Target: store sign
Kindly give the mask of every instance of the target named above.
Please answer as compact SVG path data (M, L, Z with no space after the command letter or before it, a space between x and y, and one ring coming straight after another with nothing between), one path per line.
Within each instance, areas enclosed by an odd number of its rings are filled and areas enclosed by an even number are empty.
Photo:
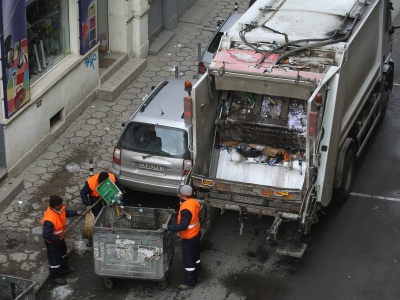
M80 54L83 55L95 45L97 44L97 0L80 0L79 3L80 27Z
M30 84L28 52L28 45L26 19L26 14L25 1L2 1L0 19L1 33L1 51L2 71L3 77L2 79L4 95L3 101L4 103L5 117L9 118L30 99Z

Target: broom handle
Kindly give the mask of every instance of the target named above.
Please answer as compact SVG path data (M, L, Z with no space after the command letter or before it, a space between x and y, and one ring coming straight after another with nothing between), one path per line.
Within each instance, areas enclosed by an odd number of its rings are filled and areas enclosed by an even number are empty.
M81 220L92 208L102 200L102 198L100 198L91 206L80 216L65 230L64 234L70 229L77 224L77 222Z

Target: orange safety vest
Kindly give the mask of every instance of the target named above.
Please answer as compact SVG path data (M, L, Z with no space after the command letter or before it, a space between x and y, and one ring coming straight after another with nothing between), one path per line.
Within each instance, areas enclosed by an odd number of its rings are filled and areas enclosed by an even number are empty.
M95 174L87 180L89 187L91 190L90 196L96 197L100 197L100 196L96 190L99 184L98 181L99 174ZM108 172L110 180L114 183L116 183L116 179L114 175Z
M181 238L184 239L189 239L193 238L199 234L200 230L200 223L199 219L200 205L195 199L191 198L189 198L180 205L180 207L178 217L178 223L180 223L181 217L181 211L185 209L189 210L191 212L192 216L189 225L187 229L179 232Z
M44 225L45 221L50 221L54 226L54 228L53 235L61 237L59 238L64 240L65 234L61 234L66 230L66 209L65 205L63 205L60 213L54 210L49 206L45 212L44 216L42 220L42 226Z

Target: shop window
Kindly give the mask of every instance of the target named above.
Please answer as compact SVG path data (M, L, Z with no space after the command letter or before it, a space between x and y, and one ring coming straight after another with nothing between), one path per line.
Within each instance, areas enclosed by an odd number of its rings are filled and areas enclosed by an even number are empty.
M68 5L68 1L62 0L26 0L26 11L28 42L29 66L30 80L31 84L35 82L70 53L69 34Z

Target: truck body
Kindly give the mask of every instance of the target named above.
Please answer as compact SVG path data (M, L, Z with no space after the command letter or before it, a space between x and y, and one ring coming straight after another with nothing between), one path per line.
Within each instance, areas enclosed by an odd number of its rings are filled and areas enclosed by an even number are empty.
M382 118L386 108L393 81L393 62L391 58L392 47L391 2L386 0L358 1L352 0L257 0L223 37L208 70L194 86L192 92L194 163L189 179L197 199L208 207L238 211L242 229L242 217L244 213L275 217L267 237L276 240L278 229L282 221L297 221L299 235L306 235L318 220L318 211L333 200L344 202L349 196L353 179L355 161L364 149L373 130ZM293 244L280 244L279 253L300 257L307 246L300 241Z

